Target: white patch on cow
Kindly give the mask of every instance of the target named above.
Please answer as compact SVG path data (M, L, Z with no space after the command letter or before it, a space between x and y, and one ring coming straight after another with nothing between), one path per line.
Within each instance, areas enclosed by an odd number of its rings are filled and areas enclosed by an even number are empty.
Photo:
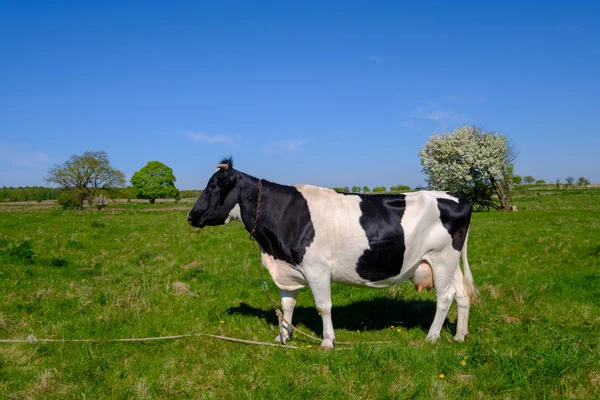
M416 192L411 194L423 193L427 194L431 194L435 196L435 198L439 198L451 200L457 203L459 203L459 199L456 197L449 194L445 192L439 191L424 191L420 192Z
M304 287L307 285L306 279L300 270L284 261L275 259L274 257L266 253L261 253L263 265L266 267L275 283L281 290L294 291Z
M332 282L358 286L372 286L372 282L366 280L357 275L356 268L357 262L366 249L370 249L367 236L360 224L361 211L360 206L362 199L355 195L344 195L329 189L306 185L295 185L307 202L315 232L314 240L306 250L302 265L312 269L316 265L326 269L325 273L330 274Z
M225 221L224 224L228 224L233 221L237 220L241 222L243 225L243 222L241 216L241 211L238 203L237 202L231 211L230 211L228 216Z

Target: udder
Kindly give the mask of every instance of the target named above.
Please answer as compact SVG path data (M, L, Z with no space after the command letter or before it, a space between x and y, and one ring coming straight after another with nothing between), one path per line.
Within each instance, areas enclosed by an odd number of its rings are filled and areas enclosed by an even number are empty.
M417 291L421 292L424 287L429 291L434 287L433 275L431 267L428 262L422 261L421 263L415 271L413 276L411 278L414 284Z

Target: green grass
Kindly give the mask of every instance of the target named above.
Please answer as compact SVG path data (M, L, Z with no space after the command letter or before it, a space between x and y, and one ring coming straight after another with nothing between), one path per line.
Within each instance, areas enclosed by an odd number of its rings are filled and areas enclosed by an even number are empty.
M379 291L333 285L333 317L338 341L391 341L381 345L357 345L348 350L325 352L300 335L288 343L301 346L300 350L252 346L202 338L146 343L100 343L0 344L0 398L220 398L516 398L600 398L600 303L600 189L521 193L513 199L520 211L516 213L491 212L474 214L469 245L469 261L482 296L480 303L472 307L469 336L464 344L451 341L457 312L453 306L439 342L432 345L424 340L434 314L435 293L418 294L409 282ZM136 204L99 211L18 210L0 213L0 339L25 338L31 334L39 338L128 338L200 332L270 342L277 334L276 317L262 291L256 250L239 224L196 230L186 225L186 210L172 210ZM294 319L300 328L320 336L321 323L308 288L300 292ZM277 298L277 290L269 279L269 289Z

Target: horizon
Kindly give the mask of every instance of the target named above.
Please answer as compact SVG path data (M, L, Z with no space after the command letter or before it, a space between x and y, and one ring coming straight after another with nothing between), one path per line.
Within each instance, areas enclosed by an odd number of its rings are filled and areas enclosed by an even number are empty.
M551 184L568 176L588 178L592 184L600 184L600 166L596 154L600 144L595 117L599 115L600 25L600 4L590 1L540 4L531 1L494 3L464 2L380 3L346 2L287 4L269 1L258 4L235 1L149 5L139 2L109 2L66 5L9 1L0 5L0 50L4 56L0 72L0 187L52 186L43 180L50 168L86 151L106 151L112 166L124 172L128 180L149 161L159 160L173 169L180 190L202 190L222 156L233 155L235 169L282 184L310 184L327 187L426 186L418 152L433 133L449 132L466 124L505 134L519 149L514 174L542 179Z

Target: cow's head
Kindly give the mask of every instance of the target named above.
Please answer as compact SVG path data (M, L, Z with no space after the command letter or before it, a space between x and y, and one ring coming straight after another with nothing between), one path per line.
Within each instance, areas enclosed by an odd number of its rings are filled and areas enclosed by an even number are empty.
M208 182L206 187L188 215L188 221L190 225L200 228L207 226L221 225L225 223L238 201L237 178L237 171L232 168L232 158L221 160L217 169Z

